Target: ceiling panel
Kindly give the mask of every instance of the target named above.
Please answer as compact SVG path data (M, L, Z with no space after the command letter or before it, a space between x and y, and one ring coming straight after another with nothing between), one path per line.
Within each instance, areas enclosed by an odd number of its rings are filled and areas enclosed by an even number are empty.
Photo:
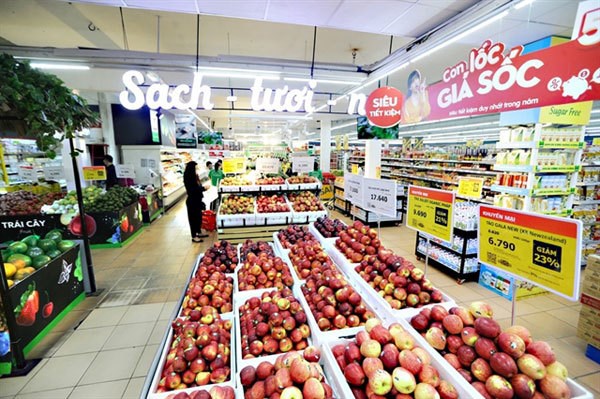
M240 1L230 0L196 0L201 14L207 14L232 17L263 20L267 9L268 0L244 0ZM194 0L190 0L192 3Z
M128 7L135 8L142 8L154 10L170 11L174 11L182 13L197 13L196 2L195 0L170 0L166 1L162 0L124 0Z
M459 12L465 10L478 2L480 0L446 0L442 1L438 0L419 0L418 3L425 6L429 6L442 9L446 9L446 10Z
M333 27L352 26L356 31L386 33L382 30L389 24L397 18L405 14L414 4L413 2L407 2L395 0L371 0L366 8L364 2L352 1L344 1L327 22L327 25Z
M288 0L270 0L265 19L271 21L308 25L311 26L323 26L338 27L336 26L331 26L327 23L340 5L342 4L342 0L304 0L300 2L291 2Z
M415 37L421 35L457 13L453 11L443 10L433 7L417 4L411 8L409 13L393 23L391 26L386 27L386 33L397 35L402 35Z

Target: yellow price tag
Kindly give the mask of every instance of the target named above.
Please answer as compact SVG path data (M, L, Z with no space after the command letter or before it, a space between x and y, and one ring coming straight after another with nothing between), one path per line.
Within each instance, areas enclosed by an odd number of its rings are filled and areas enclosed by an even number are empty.
M323 200L329 200L333 198L333 192L331 184L323 184L322 189L320 195L320 199Z
M453 230L453 216L455 196L453 192L428 188L414 186L410 185L408 192L407 215L407 227L414 229L445 241L451 241Z
M245 172L245 159L243 158L228 158L230 159L225 159L223 162L223 171L225 174L236 173L241 173Z
M503 270L514 275L517 279L529 282L572 300L577 300L579 295L581 231L581 221L570 219L522 212L496 207L481 205L479 212L479 258L481 263Z
M81 169L83 169L83 176L84 180L88 181L99 180L107 180L106 169L104 166L93 166L85 167L85 166Z
M484 179L482 178L463 177L459 179L458 192L459 195L464 197L477 199L481 198L482 194L483 183Z
M354 174L358 174L358 164L352 164L351 167L351 173Z

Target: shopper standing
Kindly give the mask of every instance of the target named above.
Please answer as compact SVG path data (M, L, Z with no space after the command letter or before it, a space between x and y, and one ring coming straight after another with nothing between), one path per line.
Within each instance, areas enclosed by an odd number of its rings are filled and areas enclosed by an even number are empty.
M209 172L209 174L212 169L213 171L213 165L211 161L207 161L206 164L206 168Z
M205 208L203 200L203 193L204 189L199 180L196 169L198 164L194 161L190 161L186 165L184 173L184 183L187 195L186 205L191 234L193 242L203 242L202 237L206 237L209 235L201 234L202 212Z
M109 189L114 186L118 186L118 180L115 166L113 163L113 157L110 155L105 155L103 159L104 164L106 169L106 189Z
M222 170L222 161L218 160L215 164L213 169L209 172L209 176L211 180L212 185L216 187L218 187L220 180L222 180L225 176L224 172Z

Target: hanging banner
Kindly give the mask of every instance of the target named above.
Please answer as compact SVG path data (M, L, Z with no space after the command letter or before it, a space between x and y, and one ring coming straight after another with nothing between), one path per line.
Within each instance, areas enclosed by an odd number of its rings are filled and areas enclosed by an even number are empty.
M275 174L279 173L280 163L279 159L275 158L256 158L256 171L261 173L268 174Z
M245 159L243 158L231 158L227 159L223 159L223 171L225 174L240 173L241 173L245 172Z
M578 220L534 214L485 205L481 205L479 209L480 220L478 230L479 243L478 248L478 256L481 263L509 273L517 278L534 284L571 300L577 300L579 293L581 239L582 223Z
M106 168L103 166L82 166L83 174L83 179L87 181L103 180L107 180L106 172Z
M407 201L407 213L406 222L408 227L442 240L448 242L452 241L453 225L453 216L455 196L454 192L450 192L442 190L420 187L410 185L408 190Z
M480 199L482 195L483 182L484 180L483 178L463 177L459 178L458 195L463 197L476 199Z
M115 167L117 178L125 178L134 179L135 177L135 169L133 165L131 164L116 164Z
M292 157L292 171L296 173L308 173L314 171L314 157Z
M363 181L363 190L364 196L363 201L366 210L379 214L392 217L397 217L396 196L396 180L364 178Z
M346 172L344 175L344 196L345 200L350 201L354 205L359 207L363 207L363 177L359 175L348 173Z
M600 99L600 40L597 28L590 35L584 34L574 40L545 49L522 55L523 46L507 49L503 43L486 40L478 49L472 49L465 60L444 70L442 81L432 85L425 89L431 112L420 120L435 120L525 109L595 100ZM412 100L412 95L408 95L404 103L409 104ZM406 117L402 123L411 122Z

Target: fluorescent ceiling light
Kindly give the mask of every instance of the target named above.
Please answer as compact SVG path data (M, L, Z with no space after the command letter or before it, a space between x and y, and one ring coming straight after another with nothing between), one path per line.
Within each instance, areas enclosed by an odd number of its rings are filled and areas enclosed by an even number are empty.
M315 79L307 78L306 78L284 77L283 80L286 81L306 82L315 81L319 83L341 84L346 85L355 85L360 83L361 82L353 81L337 80L329 79L325 79L313 78Z
M226 101L229 102L233 102L237 101L237 96L227 96Z
M64 64L55 64L43 63L31 62L30 66L37 69L44 69L67 70L88 70L91 68L90 67L86 65Z
M517 10L522 8L534 2L536 0L523 0L514 6L514 9Z
M265 80L280 80L280 73L276 71L265 70L245 69L214 67L198 67L197 73L204 75L202 76L237 78L245 78L252 79L261 78ZM195 65L190 68L196 69Z
M341 125L337 125L331 128L331 131L338 130L343 128L357 125L357 121L355 121Z
M510 11L506 10L467 30L439 44L419 55L412 59L411 62L415 62L426 57L451 44L465 37L484 27L489 25L505 17Z
M208 129L210 132L214 132L212 128L201 118L195 113L193 111L189 110L188 111L189 113L193 115L196 119L200 121L204 127Z

